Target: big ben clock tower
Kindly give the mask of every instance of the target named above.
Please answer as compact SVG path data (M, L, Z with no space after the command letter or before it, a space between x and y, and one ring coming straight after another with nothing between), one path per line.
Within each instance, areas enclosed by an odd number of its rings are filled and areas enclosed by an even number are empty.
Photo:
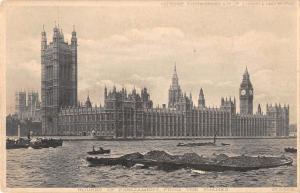
M243 115L252 115L253 113L253 88L251 83L249 74L246 66L246 69L243 75L243 79L239 89L240 107L240 114Z

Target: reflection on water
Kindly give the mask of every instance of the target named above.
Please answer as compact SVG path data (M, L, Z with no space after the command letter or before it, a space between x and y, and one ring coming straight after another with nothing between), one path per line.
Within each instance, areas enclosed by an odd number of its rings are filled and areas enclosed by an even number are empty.
M65 141L62 147L45 149L25 149L7 150L7 186L10 187L139 187L143 186L152 187L220 187L228 186L233 187L263 187L286 186L296 186L296 154L284 153L284 147L296 147L296 139L236 139L232 140L223 140L217 143L229 143L232 145L226 146L219 145L215 146L189 147L175 147L181 140L163 140L129 141ZM264 155L279 156L283 154L293 158L294 162L292 166L284 166L276 168L258 170L243 172L230 171L220 172L204 172L187 169L183 169L171 172L160 171L154 168L146 169L140 169L139 167L127 168L120 166L89 167L85 159L87 155L86 152L91 150L93 144L96 147L101 146L107 149L111 149L111 154L101 156L112 157L117 157L127 153L138 152L144 153L154 149L166 151L172 154L181 154L189 152L194 152L200 155L210 156L214 153L218 154L223 153L230 155ZM196 139L192 142L198 142Z

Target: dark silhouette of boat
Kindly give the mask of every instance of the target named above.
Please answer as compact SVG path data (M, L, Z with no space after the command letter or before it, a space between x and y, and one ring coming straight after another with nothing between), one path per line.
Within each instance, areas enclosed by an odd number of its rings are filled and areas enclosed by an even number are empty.
M110 149L108 149L106 150L101 147L100 146L99 150L95 150L94 146L93 145L93 150L88 152L86 152L90 155L105 154L109 154L110 153Z
M48 138L50 139L44 138L37 138L33 141L31 141L30 146L31 147L34 149L39 149L53 147L51 148L55 148L59 146L62 146L63 142L63 140L62 139L58 139Z
M206 142L190 143L181 143L181 142L177 144L178 147L183 146L189 147L200 146L215 146L216 144L216 136L217 134L216 131L213 139L213 142Z
M198 143L179 143L176 145L180 147L181 146L191 147L198 146L212 146L216 145L212 142L200 142Z
M13 149L28 148L30 143L30 139L23 138L13 139L7 138L6 141L6 149Z
M231 144L225 143L221 143L221 145L226 146L230 145Z
M18 135L17 139L11 138L7 138L6 141L6 149L13 149L28 148L30 144L31 139L29 134L28 137L29 138L21 138L20 124L19 126L18 124L17 135Z
M183 155L171 155L163 151L151 151L143 155L140 152L128 154L117 158L107 158L87 157L86 159L90 166L121 165L127 167L132 167L137 164L141 164L144 169L151 167L157 167L157 169L168 171L173 171L179 169L185 168L194 169L205 171L224 171L228 170L239 171L243 171L256 170L262 168L270 168L277 167L285 165L291 165L293 161L292 159L284 156L278 157L270 157L260 156L254 157L242 155L243 156L238 156L230 157L224 154L217 155L213 158L205 158L195 153L187 153Z
M109 154L110 153L110 149L106 150L100 150L92 151L86 152L90 155L103 154Z
M292 147L286 147L288 148L284 148L285 152L293 153L297 153L297 149Z

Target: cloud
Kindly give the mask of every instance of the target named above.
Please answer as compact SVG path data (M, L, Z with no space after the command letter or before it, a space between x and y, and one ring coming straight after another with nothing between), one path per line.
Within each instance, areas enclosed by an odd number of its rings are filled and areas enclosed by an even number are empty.
M248 67L255 90L255 103L265 103L269 101L281 101L295 104L296 76L295 70L296 54L285 48L293 49L294 44L292 38L280 37L270 32L255 30L248 31L239 35L229 36L207 35L201 37L190 34L177 27L156 26L152 28L132 28L119 33L110 34L107 38L79 38L78 42L79 98L84 102L88 91L95 104L103 103L103 95L104 85L111 89L114 85L118 88L125 87L130 90L134 87L139 90L143 87L147 87L155 104L167 103L168 95L168 90L171 80L174 62L176 62L179 79L182 89L192 93L194 101L196 103L200 87L203 87L208 104L219 104L221 96L238 96L239 85L246 65ZM14 88L25 88L24 83L30 75L36 83L35 88L39 89L40 80L39 49L39 43L35 40L28 40L34 49L23 50L22 59L30 52L35 52L37 56L16 64L9 68L9 81L13 82L13 73L23 73L27 76L19 76L20 84ZM64 36L69 39L70 33Z

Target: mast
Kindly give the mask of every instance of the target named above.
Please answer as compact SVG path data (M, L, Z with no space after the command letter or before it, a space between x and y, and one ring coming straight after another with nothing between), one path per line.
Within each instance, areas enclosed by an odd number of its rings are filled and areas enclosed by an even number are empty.
M18 125L18 138L20 138L20 125Z

